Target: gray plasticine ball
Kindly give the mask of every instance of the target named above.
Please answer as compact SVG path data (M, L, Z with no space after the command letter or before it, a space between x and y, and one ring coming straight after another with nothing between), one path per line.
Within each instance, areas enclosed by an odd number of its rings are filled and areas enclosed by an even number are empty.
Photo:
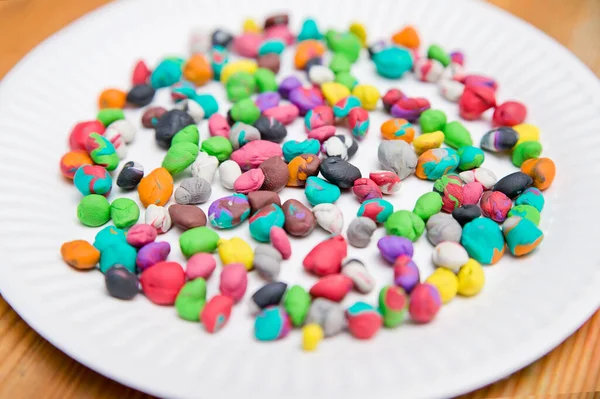
M348 227L347 232L347 236L349 244L357 248L364 248L368 246L371 240L372 235L377 228L376 223L372 219L365 217L357 217L352 221Z
M316 298L311 305L306 320L306 324L313 323L319 324L323 329L325 336L332 336L342 331L346 325L344 310L340 304L334 302L324 298Z
M268 244L259 244L255 249L253 261L253 266L261 277L270 282L275 281L279 275L281 267L282 255L275 248Z
M197 177L185 178L176 190L174 195L176 203L183 205L192 204L198 204L206 202L210 197L212 191L211 184L206 179Z
M427 237L431 243L435 246L444 241L460 242L462 234L462 228L458 222L454 218L451 214L444 213L440 212L430 217L426 225L427 233Z
M120 264L116 264L107 270L104 276L107 291L112 296L119 299L128 300L136 296L140 290L138 277L133 273L132 273Z
M382 169L393 171L403 180L415 171L418 159L414 151L407 142L400 140L383 140L380 144L378 150L378 156Z

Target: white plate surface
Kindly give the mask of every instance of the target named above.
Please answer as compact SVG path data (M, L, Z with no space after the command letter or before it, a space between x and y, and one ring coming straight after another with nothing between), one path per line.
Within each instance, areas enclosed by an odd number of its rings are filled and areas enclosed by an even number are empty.
M567 337L597 309L600 302L600 265L597 257L599 174L600 85L595 76L567 51L534 28L490 6L475 2L410 1L386 0L304 1L285 5L297 30L304 15L317 16L321 26L345 29L353 19L365 22L371 38L387 37L408 21L418 26L425 44L435 42L447 49L464 49L468 71L492 75L500 81L499 100L518 99L529 105L528 121L541 127L544 154L555 159L559 172L553 187L546 192L547 205L541 216L546 239L535 255L518 261L506 255L498 265L486 268L487 286L479 296L469 299L458 298L443 308L435 322L425 326L408 325L381 333L370 342L358 342L345 335L324 341L317 353L302 353L298 330L279 343L257 343L252 336L252 320L244 304L235 308L229 325L216 336L208 336L199 324L184 322L177 317L173 308L153 306L141 295L131 302L121 302L106 295L100 272L78 273L61 262L59 251L60 243L77 238L92 240L97 230L80 226L74 213L80 194L59 175L58 160L67 149L67 134L76 121L95 118L97 94L105 87L128 87L131 66L141 56L152 65L164 55L186 55L188 33L194 26L222 26L237 31L246 15L261 18L284 7L281 1L119 1L84 17L42 43L10 72L0 87L0 219L4 222L0 234L0 286L3 296L35 330L73 358L117 381L159 396L209 398L257 397L330 398L389 398L444 397L462 393L499 379L537 359ZM445 109L451 121L457 119L457 107L438 97L435 85L419 83L410 75L397 82L377 78L365 54L353 70L362 82L375 84L381 91L397 86L411 95L429 97L434 108ZM283 265L282 281L310 286L316 279L302 272L301 261L310 248L327 236L320 230L306 239L293 241L294 257ZM127 158L141 162L148 171L160 165L164 152L155 145L152 132L141 128ZM378 167L375 154L379 140L378 127L386 116L380 111L372 113L372 131L354 160L364 174ZM397 209L411 209L419 195L431 189L431 184L411 177L391 200ZM382 285L391 283L392 271L379 259L374 241L368 250L350 249L350 254L364 260ZM416 260L424 278L432 271L431 246L423 236L416 246ZM515 170L507 157L488 156L485 165L503 175ZM358 206L350 193L340 200L348 225ZM184 261L176 241L180 232L175 229L159 239L168 239L173 247L171 259ZM213 83L204 88L221 100L221 112L228 110L222 86ZM477 141L489 127L488 121L467 124ZM224 237L240 236L251 241L246 226L222 233ZM299 120L289 130L288 138L300 139L305 135ZM292 51L286 52L280 77L291 71ZM284 189L281 197L305 199L302 190ZM141 111L129 111L126 116L139 126ZM261 282L253 275L245 300ZM215 179L213 199L226 194ZM209 283L209 294L217 292L218 274ZM135 195L114 189L109 199ZM157 96L158 103L169 104L167 90ZM202 140L208 137L205 121L200 126ZM360 298L353 293L344 304ZM365 298L374 304L376 293ZM373 241L384 234L380 228Z

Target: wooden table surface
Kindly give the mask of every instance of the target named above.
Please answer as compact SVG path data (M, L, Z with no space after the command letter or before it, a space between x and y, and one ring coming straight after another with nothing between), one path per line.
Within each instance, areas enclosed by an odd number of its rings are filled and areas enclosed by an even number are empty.
M0 398L35 398L39 397L66 398L144 398L148 396L112 381L76 362L55 348L36 333L0 297ZM543 397L558 394L576 394L581 397L598 397L600 390L600 310L589 321L557 348L541 359L507 378L464 396L468 398L530 396ZM46 37L82 15L108 2L108 0L0 0L0 79L4 76L25 54ZM535 25L567 47L600 76L600 0L490 0L496 5Z

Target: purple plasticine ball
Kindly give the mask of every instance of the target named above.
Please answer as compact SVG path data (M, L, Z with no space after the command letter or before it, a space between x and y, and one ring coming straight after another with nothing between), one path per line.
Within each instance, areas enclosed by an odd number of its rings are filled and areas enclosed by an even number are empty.
M396 236L384 236L379 240L377 245L383 258L390 264L394 264L397 258L404 255L412 259L413 253L413 246L412 241L404 237Z
M136 263L139 269L142 271L162 261L166 260L171 250L169 242L152 242L143 246L138 252L136 259Z
M289 101L298 107L299 111L302 116L306 114L310 110L320 105L324 105L324 101L322 97L318 91L311 88L298 87L289 92Z
M302 86L302 82L295 76L291 76L284 78L279 85L278 91L281 96L286 99L289 97L291 91L296 88Z
M280 94L276 92L265 92L258 95L255 101L255 103L258 107L260 109L261 113L271 108L278 106L281 98Z

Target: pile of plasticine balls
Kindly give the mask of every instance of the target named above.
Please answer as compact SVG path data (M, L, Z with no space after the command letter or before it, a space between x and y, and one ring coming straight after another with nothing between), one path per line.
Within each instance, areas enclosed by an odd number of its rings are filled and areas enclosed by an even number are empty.
M298 35L291 32L286 14L268 16L262 27L250 18L244 22L242 34L235 36L223 30L193 32L191 37L189 58L165 58L151 70L143 60L135 63L129 92L112 88L102 91L98 100L99 112L94 120L76 123L69 136L69 151L60 159L61 172L83 194L76 211L79 222L88 227L108 226L98 230L93 243L80 239L62 244L61 253L65 262L77 270L98 269L104 274L107 294L126 301L141 293L157 305L173 306L182 319L200 323L212 334L226 327L232 309L246 294L249 273L254 270L266 283L250 296L250 308L255 316L254 335L258 341L283 339L292 328L302 328L302 348L314 351L322 339L346 331L358 339L371 339L382 328L397 328L409 316L414 323L431 323L442 306L457 296L476 296L484 287L483 265L496 264L508 252L517 258L533 252L544 238L538 227L545 200L542 192L552 184L556 171L552 159L543 158L538 129L526 121L527 108L518 101L496 102L497 83L493 78L465 73L463 54L432 45L423 52L418 32L408 25L385 40L368 44L366 28L354 22L347 31L321 31L315 20L306 18ZM461 119L471 121L493 112L491 128L476 147L462 121L448 121L445 112L431 108L430 101L392 88L382 95L375 86L359 83L350 70L363 51L367 51L377 74L392 80L411 72L420 81L437 84L442 98L458 104ZM302 262L305 272L320 278L311 288L278 281L282 263L293 254L289 236L306 237L318 226L331 235L310 250ZM136 127L125 118L124 109L143 108L142 127L154 130L156 144L166 151L162 163L148 172L136 161L121 163L135 137ZM381 138L377 154L381 169L364 174L350 161L370 129L369 111L383 109L390 117L380 126ZM382 226L387 234L375 244L393 271L389 284L380 288L362 260L347 257L348 245L361 249L370 245L373 232ZM412 210L395 210L389 199L411 175L433 182L433 189L419 197ZM413 259L413 245L424 233L433 246L434 272L423 280ZM498 179L492 171L482 166L487 154L507 154L518 171ZM170 244L156 239L173 227L180 229L179 244L187 265L169 261ZM221 82L232 108L220 114L217 100L199 88L211 81ZM341 194L356 196L358 212L345 231L342 213L336 203ZM344 309L340 303L352 289L363 295L379 289L379 303L357 302ZM246 222L256 246L237 238L221 239L218 231L235 228ZM143 219L137 202L128 198L107 199L115 179L120 190L136 190L145 210ZM278 77L282 51L291 45L296 75ZM307 134L304 141L285 141L289 124L301 117ZM277 191L289 186L303 191L309 206L293 198L282 203ZM171 109L151 105L157 90L168 90L174 103ZM215 251L223 265L219 273L219 292L207 294L207 283L217 267ZM213 180L217 170L221 186L233 192L224 198L211 198ZM198 123L207 118L210 138L200 142ZM192 172L174 188L174 177L186 170ZM331 50L330 64L323 66L323 56ZM211 201L207 214L198 205ZM229 61L230 52L242 58Z

